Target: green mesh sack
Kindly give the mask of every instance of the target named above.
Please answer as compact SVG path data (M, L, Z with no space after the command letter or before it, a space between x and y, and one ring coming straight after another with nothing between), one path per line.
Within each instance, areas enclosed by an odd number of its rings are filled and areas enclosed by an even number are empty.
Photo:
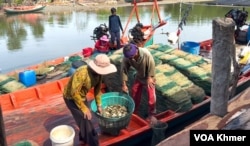
M73 55L75 56L70 56L69 59L69 61L73 62L78 60L82 60L82 57L78 55Z
M147 48L150 50L158 50L156 49L160 47L164 44L159 44L161 43L157 44L153 44L146 47Z
M66 71L68 71L71 67L71 63L66 63L64 62L55 66L55 70Z
M205 63L199 64L199 68L200 67L206 71L208 76L211 76L212 74L212 65L213 64L209 63L203 62Z
M108 56L110 56L114 54L118 55L122 55L123 57L123 49L120 49L116 50L112 53Z
M162 55L159 57L162 61L163 63L167 63L172 60L178 59L179 57L175 55L169 54L165 54L163 55Z
M21 83L15 80L11 80L13 81L10 81L6 83L0 87L1 92L6 93L8 93L16 91L21 89L25 89L27 87L25 86Z
M168 52L170 52L174 50L176 48L171 47L173 46L167 45L163 45L159 47L158 46L157 50L165 53Z
M184 89L190 96L192 103L195 104L202 102L205 98L206 95L204 90L200 87L196 85L193 84L193 85L189 87Z
M208 75L208 73L202 68L198 66L194 66L187 68L187 71L189 75L189 78L195 78L202 79L207 77Z
M175 84L177 83L174 82L175 86L172 86L172 88L166 88L166 90L164 90L163 95L168 97L172 96L178 92L179 92L183 89L179 86Z
M164 73L165 77L166 76L170 75L176 72L177 71L174 67L167 64L160 64L162 65L158 65L155 67L156 71L156 72L160 72Z
M121 64L123 56L119 54L114 54L110 56L109 57L112 63L117 64Z
M169 110L170 108L171 110L176 112L178 113L182 112L186 112L190 110L191 109L193 105L191 101L192 100L187 100L183 101L184 102L178 104L173 102L168 101L165 103Z
M181 73L179 72L176 72L168 77L171 78L171 80L172 80L178 85L183 88L188 87L194 84L193 83L192 81L191 81L185 76Z
M166 93L165 91L163 95L168 95L166 96L169 101L179 104L177 103L181 103L187 100L190 100L190 97L188 93L184 90L180 88L180 89L177 90L173 93L175 94L170 95L164 94Z
M158 53L159 51L151 49L149 49L149 51L154 57L154 54Z
M190 54L186 56L185 55L184 59L187 60L196 65L200 64L205 62L204 58L202 56Z
M208 77L205 77L201 79L194 79L192 80L196 85L200 87L205 91L206 95L211 96L211 90L212 82L212 78Z
M51 72L51 68L49 67L43 66L41 67L40 67L34 70L36 73L37 74L45 74L49 72L50 70Z
M10 76L0 74L0 86L1 86L9 82L10 81L15 80L15 78L13 77L8 77Z
M156 81L156 89L160 91L161 92L162 92L170 88L172 88L177 85L176 83L169 79L162 73L156 73L155 77Z
M154 58L155 66L161 65L162 63L162 62L159 58L155 57Z
M179 59L176 59L169 61L169 64L180 70L186 70L186 69L191 67L195 65L193 64L189 61L186 60L182 58L177 58Z
M156 51L153 55L153 57L158 57L158 58L163 55L164 55L164 53L159 51L157 53Z
M170 52L169 53L173 55L175 55L179 57L184 57L190 54L186 52L178 49L176 49Z

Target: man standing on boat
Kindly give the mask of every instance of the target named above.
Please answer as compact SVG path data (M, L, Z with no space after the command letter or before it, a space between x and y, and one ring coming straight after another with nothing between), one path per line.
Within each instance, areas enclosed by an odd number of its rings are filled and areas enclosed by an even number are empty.
M155 84L156 80L155 79L155 64L154 59L150 52L145 48L141 48L132 43L129 43L123 47L123 52L124 56L121 67L122 79L122 89L125 93L129 91L127 86L128 76L129 71L130 67L133 67L136 71L135 79L131 89L132 91L131 95L134 100L135 104L135 109L134 113L138 115L138 108L141 100L143 87L144 88L145 88L148 95L148 99L149 111L148 118L147 120L151 122L155 119L154 115L156 114L156 103Z
M101 103L101 94L102 75L106 75L117 71L116 67L110 63L110 60L106 54L100 54L95 57L95 59L89 62L87 66L83 66L77 69L70 79L65 89L63 94L64 100L74 119L79 128L79 137L80 143L85 144L85 143L91 146L99 146L98 135L91 121L92 117L91 111L90 111L86 96L89 91L93 86L94 90L94 94L97 106L98 106L98 112L100 113L102 112Z
M116 9L115 8L111 8L111 15L109 17L109 32L111 36L111 42L112 46L116 46L116 49L120 49L121 48L120 37L120 28L123 33L123 28L121 23L120 18L116 13Z

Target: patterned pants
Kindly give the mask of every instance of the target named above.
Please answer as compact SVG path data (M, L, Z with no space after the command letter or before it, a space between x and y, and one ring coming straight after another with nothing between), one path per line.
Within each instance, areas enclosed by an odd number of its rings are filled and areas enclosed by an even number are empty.
M69 100L64 98L64 100L69 110L70 110L73 117L80 130L79 134L79 138L82 142L83 141L91 146L99 146L98 135L91 121L92 120L89 120L84 118L84 114L82 112L76 105L73 100ZM87 102L84 104L88 105Z

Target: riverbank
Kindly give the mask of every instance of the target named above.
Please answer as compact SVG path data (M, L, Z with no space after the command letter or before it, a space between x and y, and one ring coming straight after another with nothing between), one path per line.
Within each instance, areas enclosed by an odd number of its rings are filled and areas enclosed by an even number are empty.
M66 1L50 3L45 4L47 5L45 9L44 8L44 13L55 13L73 11L96 11L102 9L109 9L112 7L117 7L132 6L132 4L131 3L127 3L123 0L113 1L115 0L97 0L93 1L89 0L82 0L78 2L80 3L76 3L73 1ZM185 3L192 2L200 2L215 1L213 0L160 0L162 1L158 1L159 6L161 4L179 3L181 1ZM153 2L149 2L145 3L138 3L138 5L151 5L152 3ZM0 12L0 15L4 14L4 12L2 9Z
M112 7L119 7L132 6L132 4L130 3L128 3L123 0L113 1L113 0L106 0L107 1L100 0L100 3L87 0L86 2L86 0L78 3L70 2L72 3L56 4L51 4L46 7L45 12L50 12L50 13L70 10L80 11L78 10L91 11L96 11L102 9L109 9ZM159 6L161 4L179 3L181 1L179 0L160 0L162 1L158 1ZM215 0L180 0L183 2L200 2L213 1ZM152 3L153 2L149 2L145 3L139 3L136 5L151 5ZM112 4L112 1L114 2Z

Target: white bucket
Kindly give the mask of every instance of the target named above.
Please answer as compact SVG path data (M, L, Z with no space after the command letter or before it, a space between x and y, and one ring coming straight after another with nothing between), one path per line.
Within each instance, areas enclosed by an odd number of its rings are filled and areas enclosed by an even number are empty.
M58 126L52 129L50 133L50 138L52 142L52 146L73 146L74 144L75 131L74 130L71 126L65 125L61 125L59 126Z

